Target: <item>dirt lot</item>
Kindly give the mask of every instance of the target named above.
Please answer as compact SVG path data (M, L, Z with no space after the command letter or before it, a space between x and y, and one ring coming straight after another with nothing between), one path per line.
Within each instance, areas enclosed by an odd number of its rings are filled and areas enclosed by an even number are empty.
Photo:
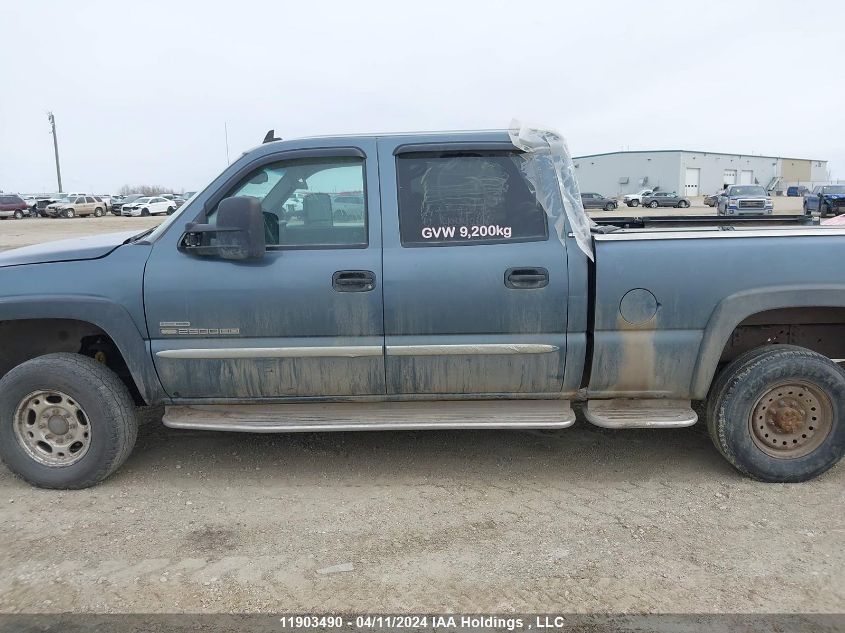
M838 467L817 480L801 485L759 484L738 476L696 429L608 432L581 421L571 429L555 433L497 432L415 432L263 436L166 430L156 412L146 412L136 449L125 466L102 485L86 491L62 492L33 490L0 466L0 612L185 612L335 610L502 611L843 612L845 600L845 467ZM157 219L9 220L0 224L0 248L89 232L144 228Z

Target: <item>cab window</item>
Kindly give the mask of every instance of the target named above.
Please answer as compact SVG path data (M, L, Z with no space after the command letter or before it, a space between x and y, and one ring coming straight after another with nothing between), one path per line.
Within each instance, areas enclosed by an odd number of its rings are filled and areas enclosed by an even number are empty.
M300 159L275 162L256 169L228 192L226 197L249 196L259 199L264 216L266 246L285 249L334 248L358 248L367 246L367 216L365 186L364 159L359 157L332 157L328 158ZM206 220L212 224L216 222L216 212L211 212Z

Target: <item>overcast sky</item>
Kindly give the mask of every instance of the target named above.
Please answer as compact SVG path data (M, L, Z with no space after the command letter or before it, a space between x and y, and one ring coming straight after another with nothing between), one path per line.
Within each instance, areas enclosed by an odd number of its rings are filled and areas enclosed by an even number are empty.
M55 170L46 112L52 109L57 119L64 189L108 193L125 184L155 184L186 190L198 189L226 166L225 122L231 159L258 143L270 127L284 138L313 134L506 127L512 117L559 128L576 155L624 149L690 149L828 159L834 177L845 178L845 4L840 0L716 2L709 0L575 2L355 1L184 2L180 0L130 2L5 0L0 5L0 190L26 192L55 191Z

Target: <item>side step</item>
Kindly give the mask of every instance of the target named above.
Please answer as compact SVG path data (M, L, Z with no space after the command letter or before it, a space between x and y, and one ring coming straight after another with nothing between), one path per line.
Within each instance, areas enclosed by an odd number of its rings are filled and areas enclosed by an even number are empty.
M610 428L662 428L691 426L696 423L698 416L692 408L690 401L679 400L643 399L616 399L612 400L590 400L584 410L585 416L589 422L601 427Z
M405 429L409 430L432 429L532 429L565 428L575 423L575 416L567 400L488 400L484 401L438 401L416 402L272 404L242 405L191 405L166 407L163 423L172 428L266 433Z

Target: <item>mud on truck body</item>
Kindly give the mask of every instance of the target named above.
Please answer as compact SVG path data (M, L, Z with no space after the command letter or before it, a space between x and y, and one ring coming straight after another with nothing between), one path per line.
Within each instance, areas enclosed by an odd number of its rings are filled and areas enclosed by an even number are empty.
M401 429L565 429L577 420L570 403L581 401L587 422L609 428L706 426L718 451L742 473L763 481L801 481L823 473L841 458L845 444L845 371L834 361L845 357L845 231L841 227L680 225L625 228L594 224L584 214L566 146L554 132L525 128L496 132L330 137L268 142L246 153L156 229L139 234L113 234L16 249L0 254L0 456L13 472L37 486L75 489L95 484L114 472L133 450L139 405L164 406L164 424L173 428L265 432ZM363 214L334 214L335 191L362 192ZM694 403L705 403L706 419L699 421ZM801 266L785 253L801 253Z

